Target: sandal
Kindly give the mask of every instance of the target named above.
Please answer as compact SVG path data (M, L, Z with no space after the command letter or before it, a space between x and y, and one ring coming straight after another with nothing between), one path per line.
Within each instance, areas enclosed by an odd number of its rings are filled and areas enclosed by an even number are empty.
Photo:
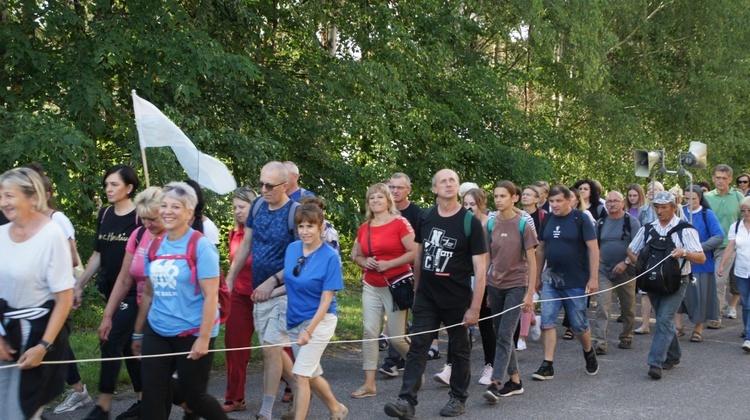
M441 358L440 353L438 348L434 347L431 346L428 352L428 355L427 360L436 360Z
M702 342L702 335L699 333L695 331L693 331L690 340L692 342L697 342L695 343Z
M571 329L567 329L563 336L563 339L568 340L572 340L574 337L573 331Z
M284 393L282 397L282 402L285 403L289 403L293 402L294 395L291 389L287 387L286 389L285 387Z
M351 397L356 399L360 399L369 397L373 397L377 395L377 391L364 387L366 386L362 386L359 388L351 393Z

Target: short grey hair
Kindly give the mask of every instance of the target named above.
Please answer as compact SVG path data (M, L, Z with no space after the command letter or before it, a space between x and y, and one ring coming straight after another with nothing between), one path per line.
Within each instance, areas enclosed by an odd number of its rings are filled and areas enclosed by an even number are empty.
M298 166L293 162L291 161L285 161L283 163L287 169L290 174L298 175L300 174Z
M398 172L397 172L393 174L390 179L405 179L408 187L411 187L411 181L409 176L404 173Z
M197 195L194 189L188 184L184 182L171 182L165 186L163 190L162 200L167 197L175 199L181 202L188 210L195 210L198 203Z

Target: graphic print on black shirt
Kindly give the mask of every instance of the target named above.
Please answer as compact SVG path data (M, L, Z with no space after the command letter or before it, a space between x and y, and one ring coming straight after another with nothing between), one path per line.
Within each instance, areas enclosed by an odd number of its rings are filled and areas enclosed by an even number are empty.
M415 234L415 241L423 245L421 259L419 288L418 292L444 308L460 308L469 306L472 298L471 279L473 271L473 263L472 256L486 253L486 243L482 226L476 217L471 217L471 233L468 239L464 230L464 218L467 211L463 208L454 215L447 217L443 217L439 215L437 208L433 208L420 218Z
M125 252L127 242L132 232L141 224L135 209L124 215L116 215L113 206L108 206L99 211L98 227L95 239L94 250L100 253L101 264L96 283L98 290L108 298L119 274ZM129 292L129 296L135 296L136 291L135 284Z

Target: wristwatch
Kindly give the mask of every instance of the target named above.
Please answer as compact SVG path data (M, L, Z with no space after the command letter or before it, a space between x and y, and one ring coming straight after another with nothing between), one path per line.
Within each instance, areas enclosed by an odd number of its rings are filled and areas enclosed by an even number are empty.
M629 259L626 259L623 261L626 266L630 265L630 263Z
M48 352L52 350L53 349L53 345L50 343L44 340L40 340L38 344L40 344L44 347L46 352Z

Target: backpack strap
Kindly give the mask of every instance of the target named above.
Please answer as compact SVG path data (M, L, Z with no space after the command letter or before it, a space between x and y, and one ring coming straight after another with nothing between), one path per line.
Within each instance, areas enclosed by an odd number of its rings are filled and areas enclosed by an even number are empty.
M734 231L735 237L737 236L739 228L741 221L742 220L738 220L735 224L735 228Z
M597 220L597 241L600 242L601 240L601 233L603 228L604 222L605 224L606 217L603 217Z
M252 204L251 212L251 216L252 215L254 219L257 215L264 200L263 200L262 196L258 196L260 197L256 197Z
M300 203L296 201L293 201L290 209L288 215L287 226L289 231L295 239L299 239L298 230L297 232L297 227L294 220L295 218L296 212L300 206Z
M495 217L491 217L493 218L490 218L487 225L488 237L488 241L491 245L492 241L492 231L494 227L494 223Z
M201 232L194 230L189 239L187 247L186 254L174 254L157 256L156 253L164 240L165 234L153 239L149 248L148 257L150 263L158 259L170 259L172 260L183 259L187 260L188 265L191 271L190 283L196 285L196 294L200 293L200 287L197 281L197 270L196 266L197 258L197 243L203 235Z
M136 237L136 241L135 243L136 247L139 245L146 230L146 228L142 226L139 226L135 229L137 230Z
M519 222L520 243L521 245L521 259L523 259L526 251L524 237L525 228L527 223L527 221L525 217L521 216Z
M472 219L474 216L472 212L466 211L464 218L464 231L467 238L471 237L471 227Z

